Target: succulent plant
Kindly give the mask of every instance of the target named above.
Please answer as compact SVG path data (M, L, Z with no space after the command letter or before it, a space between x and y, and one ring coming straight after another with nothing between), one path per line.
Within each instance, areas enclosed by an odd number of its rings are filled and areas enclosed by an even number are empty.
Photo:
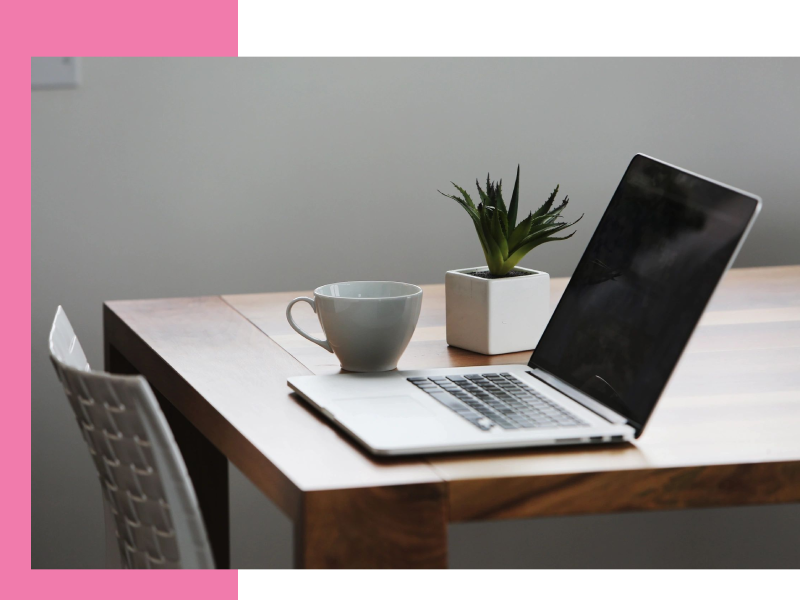
M480 183L476 180L481 202L476 206L465 189L451 182L462 196L439 193L455 200L465 209L472 219L484 253L490 273L497 277L507 276L525 255L534 248L544 243L568 239L576 232L557 238L555 234L577 223L583 215L571 223L558 220L569 201L568 195L555 209L553 206L559 189L558 185L540 208L518 223L516 222L519 202L519 182L520 170L518 166L515 184L511 199L507 208L502 196L502 180L493 183L487 173L486 192L481 188Z

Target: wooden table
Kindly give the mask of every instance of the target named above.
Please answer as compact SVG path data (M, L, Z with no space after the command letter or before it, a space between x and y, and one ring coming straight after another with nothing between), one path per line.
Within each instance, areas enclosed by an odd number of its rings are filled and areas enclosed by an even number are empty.
M219 567L229 566L227 460L233 463L294 522L295 565L302 567L447 567L447 523L560 515L800 502L800 266L733 270L725 277L643 435L636 443L601 447L501 451L405 459L378 459L368 456L290 393L285 380L291 375L338 372L336 358L295 334L285 321L285 306L298 292L110 302L103 307L107 370L145 375L158 394L195 485ZM416 333L400 364L401 369L528 362L529 353L485 357L445 345L443 285L425 286L422 312ZM295 317L306 330L321 332L313 312L298 310ZM566 279L552 280L552 307L566 286Z

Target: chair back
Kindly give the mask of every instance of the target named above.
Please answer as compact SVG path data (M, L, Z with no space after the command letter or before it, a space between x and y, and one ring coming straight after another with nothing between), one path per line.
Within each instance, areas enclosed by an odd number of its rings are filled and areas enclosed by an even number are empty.
M214 568L213 558L196 496L184 463L165 418L151 389L143 377L115 375L91 370L81 346L63 309L59 305L49 337L50 356L98 472L107 512L111 512L121 566L128 568Z

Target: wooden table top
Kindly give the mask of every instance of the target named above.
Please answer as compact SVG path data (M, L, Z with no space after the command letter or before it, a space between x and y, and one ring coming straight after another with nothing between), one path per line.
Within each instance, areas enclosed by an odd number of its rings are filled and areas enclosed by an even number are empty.
M223 453L291 517L296 514L302 495L317 491L436 483L447 491L450 521L582 513L800 501L800 266L732 270L725 276L641 438L634 443L610 446L502 451L396 459L371 457L331 427L290 392L285 380L292 375L338 372L336 358L293 332L285 320L285 306L299 292L108 302L105 311L107 342L124 349L128 359L190 419ZM492 364L527 363L530 352L488 357L446 346L444 285L425 286L420 323L398 368L403 369ZM301 307L293 313L301 328L322 334L315 314ZM553 278L551 308L555 306L568 280Z

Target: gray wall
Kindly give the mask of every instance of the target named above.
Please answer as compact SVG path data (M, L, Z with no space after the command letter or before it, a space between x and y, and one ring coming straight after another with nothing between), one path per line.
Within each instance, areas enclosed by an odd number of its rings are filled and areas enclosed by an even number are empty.
M102 365L101 302L111 299L308 289L329 281L377 278L436 284L447 269L481 265L483 257L466 214L436 193L452 180L466 186L488 170L511 184L517 162L522 164L521 197L525 209L537 207L557 182L572 197L571 216L587 213L572 241L539 247L521 263L559 276L571 272L631 156L641 151L762 195L765 207L736 265L745 266L799 263L800 60L680 59L410 59L357 60L315 59L91 59L82 61L83 83L77 90L32 92L32 566L37 567L91 567L103 565L101 499L90 460L46 356L46 335L57 304L64 305L94 365ZM451 527L452 566L798 566L800 506L783 506L466 525ZM232 469L233 565L283 567L290 565L290 523L240 474Z

